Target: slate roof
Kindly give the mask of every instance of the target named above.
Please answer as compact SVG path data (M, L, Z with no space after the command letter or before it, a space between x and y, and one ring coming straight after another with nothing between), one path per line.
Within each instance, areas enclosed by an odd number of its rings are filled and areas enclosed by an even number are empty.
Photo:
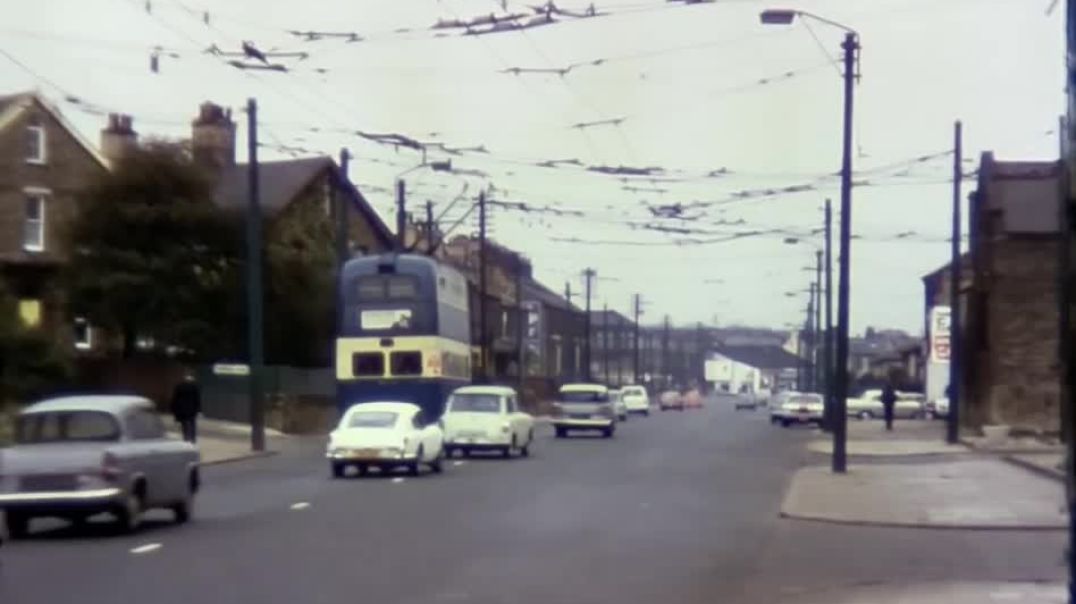
M785 369L798 367L801 361L798 357L790 353L779 346L724 346L717 349L719 354L744 364L760 369Z
M551 307L574 311L580 310L564 298L547 287L543 284L533 279L528 279L523 281L524 300L535 300Z

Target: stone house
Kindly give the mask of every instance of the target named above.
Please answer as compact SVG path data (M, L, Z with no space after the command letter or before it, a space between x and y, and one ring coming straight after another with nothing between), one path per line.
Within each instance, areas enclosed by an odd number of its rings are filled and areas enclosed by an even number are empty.
M85 183L108 170L111 132L130 128L130 123L122 123L114 115L102 136L104 145L100 151L82 137L57 108L35 91L0 97L0 278L17 300L19 314L24 325L46 331L81 354L91 353L95 346L95 331L82 319L69 317L66 312L62 284L62 268L69 256L63 233L76 211L77 198Z
M999 423L1034 432L1056 432L1060 425L1060 387L1058 273L1060 254L1060 209L1062 168L1058 162L998 162L989 151L981 156L977 190L971 195L970 220L971 289L968 295L964 349L964 421L971 426Z

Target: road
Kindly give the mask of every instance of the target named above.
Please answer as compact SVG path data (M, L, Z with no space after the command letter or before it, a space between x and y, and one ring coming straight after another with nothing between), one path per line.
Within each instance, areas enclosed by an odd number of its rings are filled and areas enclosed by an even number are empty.
M621 424L615 439L583 438L556 440L545 430L530 459L473 459L449 465L445 474L395 480L377 477L331 480L318 441L303 441L279 456L206 468L195 523L182 527L169 524L166 514L151 517L143 531L131 536L109 536L104 528L40 527L33 538L0 547L0 602L65 604L318 603L357 601L385 604L454 603L649 603L780 602L855 584L938 580L1062 580L1063 534L875 529L798 522L777 517L782 495L793 470L812 459L803 447L811 431L772 428L761 413L738 412L712 402L706 410L658 413Z

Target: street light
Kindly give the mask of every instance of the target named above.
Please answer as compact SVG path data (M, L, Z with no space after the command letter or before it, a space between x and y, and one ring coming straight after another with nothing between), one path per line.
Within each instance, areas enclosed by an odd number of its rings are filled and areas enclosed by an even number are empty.
M844 71L843 145L842 150L839 251L839 271L836 346L834 362L833 448L832 471L843 474L846 470L846 437L847 419L845 410L848 385L847 360L848 356L850 269L852 160L851 156L853 96L854 83L858 77L856 68L859 46L859 37L856 31L840 23L803 11L791 9L767 9L760 14L761 24L789 25L797 18L809 18L842 29L846 33L842 44Z

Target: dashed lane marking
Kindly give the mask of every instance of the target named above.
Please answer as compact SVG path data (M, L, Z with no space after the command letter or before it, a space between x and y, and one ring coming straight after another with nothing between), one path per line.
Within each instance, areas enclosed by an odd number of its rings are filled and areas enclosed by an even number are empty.
M391 482L395 484L403 483L405 481L405 477L395 477L393 478L392 478Z
M455 467L463 466L467 462L460 460L456 460L451 464Z
M133 554L138 555L150 553L159 549L163 546L159 543L150 543L138 547L132 548L129 553Z
M309 508L310 504L307 502L298 502L291 505L289 509L296 510L301 510Z

